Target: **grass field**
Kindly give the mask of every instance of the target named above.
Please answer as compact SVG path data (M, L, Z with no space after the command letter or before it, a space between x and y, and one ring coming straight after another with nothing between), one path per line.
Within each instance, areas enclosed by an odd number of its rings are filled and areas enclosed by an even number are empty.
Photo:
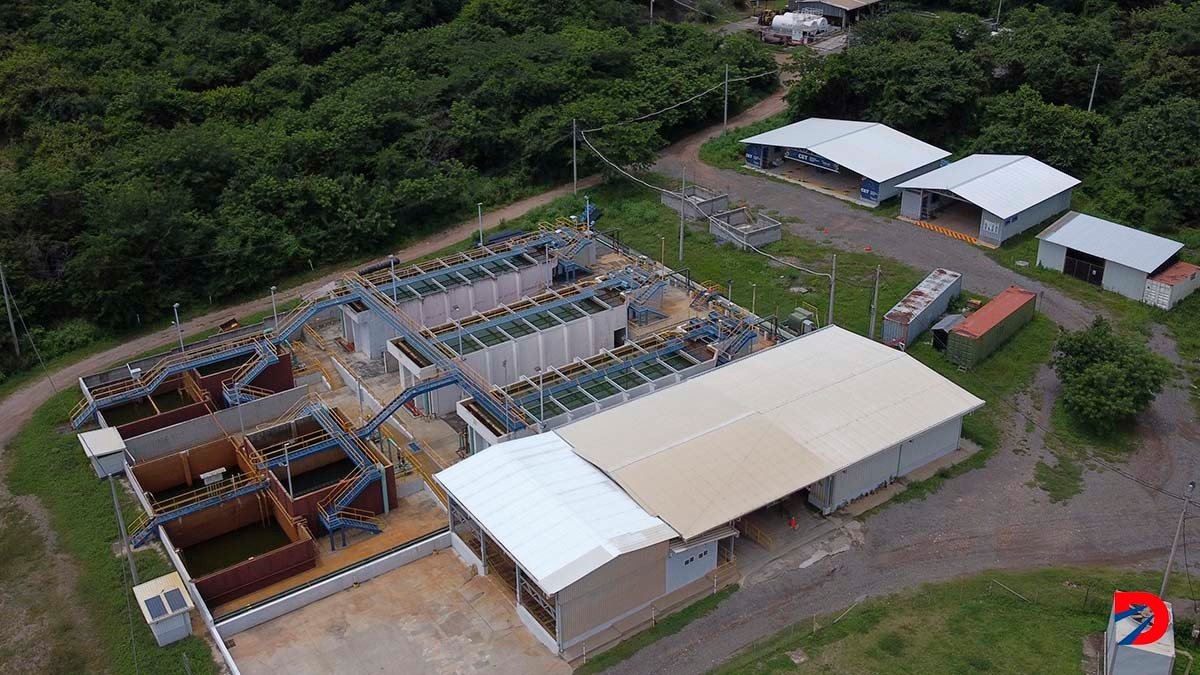
M708 596L668 616L643 632L639 633L610 649L592 657L574 671L574 675L590 675L601 672L631 657L646 646L662 638L678 632L693 621L710 613L726 598L738 589L737 584L725 588L713 595Z
M24 512L12 505L0 505L0 547L0 595L6 598L1 612L24 629L5 633L0 640L0 672L30 672L77 673L84 672L155 673L184 672L185 657L193 674L217 672L208 647L196 636L160 649L123 583L123 558L116 555L114 543L119 537L108 484L96 479L65 419L77 396L74 390L58 394L39 409L6 450L7 482L15 496L36 496L49 513L59 549L76 561L78 575L73 588L48 589L39 584L39 572L52 564L45 542L32 530ZM137 563L142 581L170 572L170 563L156 551L138 552ZM139 509L126 493L121 493L127 523ZM44 660L45 667L27 668Z
M743 675L785 673L835 675L947 675L965 673L1076 675L1080 674L1083 637L1104 630L1113 590L1158 590L1156 575L1072 568L1019 572L992 572L944 583L928 585L899 594L863 602L835 623L838 613L816 619L819 630L813 633L813 620L804 620L753 646L713 672L722 675ZM808 660L798 666L789 654L801 650ZM1175 673L1183 674L1187 661L1182 655L1176 659ZM1171 587L1180 594L1186 591L1178 582Z

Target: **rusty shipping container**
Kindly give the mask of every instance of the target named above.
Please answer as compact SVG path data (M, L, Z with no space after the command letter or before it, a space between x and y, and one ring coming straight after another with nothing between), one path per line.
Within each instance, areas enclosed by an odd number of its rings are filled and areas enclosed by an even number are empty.
M947 343L946 356L953 363L965 368L973 367L988 357L1034 317L1037 294L1033 292L1016 286L1012 286L996 296L981 308L951 329Z
M923 281L883 316L882 339L885 344L905 348L910 345L940 317L946 312L952 300L961 294L962 274L942 268L936 268Z

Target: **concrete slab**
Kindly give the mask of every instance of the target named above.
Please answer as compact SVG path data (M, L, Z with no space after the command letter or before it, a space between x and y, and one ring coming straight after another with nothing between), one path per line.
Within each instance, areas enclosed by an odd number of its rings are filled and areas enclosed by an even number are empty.
M450 551L440 551L369 582L237 635L230 651L242 672L252 675L259 673L286 673L297 675L335 673L492 674L569 674L571 668L541 645L517 621L514 607L497 587L478 577Z

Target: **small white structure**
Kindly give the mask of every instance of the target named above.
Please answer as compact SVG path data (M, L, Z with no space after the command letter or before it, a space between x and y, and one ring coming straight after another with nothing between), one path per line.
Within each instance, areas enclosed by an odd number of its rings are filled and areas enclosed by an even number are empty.
M87 457L98 477L103 478L124 472L126 447L123 439L115 427L108 427L78 434L78 438Z
M192 634L189 612L194 608L181 577L176 571L133 587L133 591L144 618L150 627L159 646L164 646L183 639Z
M1070 208L1072 190L1080 181L1031 157L1020 155L994 155L976 154L906 181L898 186L904 190L900 215L911 220L939 223L939 218L954 218L961 227L974 231L978 221L978 242L996 247L1006 240Z
M1177 260L1177 255L1184 245L1179 242L1082 213L1069 212L1039 234L1038 265L1080 279L1129 298L1169 310L1200 285L1200 268Z
M872 207L899 193L897 184L935 169L950 153L879 123L819 118L811 118L741 140L746 144L746 164L752 168L767 170L783 166L786 160L820 170L811 180L816 184L820 176L839 180L855 192L856 201ZM828 193L837 197L837 188Z
M1142 624L1142 618L1135 615L1116 620L1117 610L1114 602L1105 634L1105 667L1103 672L1107 675L1168 675L1172 672L1175 656L1173 617L1173 609L1170 603L1164 603L1168 612L1168 625L1164 634L1155 642L1144 645L1124 645L1118 644Z

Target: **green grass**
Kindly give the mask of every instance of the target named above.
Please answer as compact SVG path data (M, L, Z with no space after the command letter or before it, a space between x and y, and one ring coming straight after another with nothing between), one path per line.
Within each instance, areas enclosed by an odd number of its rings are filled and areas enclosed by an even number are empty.
M678 259L678 214L661 206L657 194L625 184L608 184L589 191L590 197L603 208L603 217L597 225L599 231L619 230L619 240L658 260L665 243L667 265L677 269L688 268L694 281L712 281L724 287L733 279L733 301L747 307L753 307L760 316L775 314L783 319L797 306L803 305L815 310L823 325L827 313L829 284L826 278L813 276L773 262L760 255L717 245L706 229L691 224L685 233L685 255L681 264ZM837 282L834 318L836 324L863 334L867 334L871 293L876 264L882 267L877 323L881 321L883 313L917 284L926 273L874 254L840 251L832 246L785 233L784 238L764 250L791 262L824 273L829 272L832 254L837 253ZM580 210L583 200L565 197L526 216L530 222ZM803 293L791 291L795 286L808 289ZM814 227L813 234L820 238L819 229Z
M1133 423L1120 427L1112 434L1102 435L1074 420L1058 400L1051 411L1051 433L1046 435L1046 446L1056 459L1054 465L1040 460L1035 468L1034 483L1048 494L1051 502L1064 502L1083 491L1084 468L1098 468L1097 463L1088 461L1094 456L1107 461L1124 461L1136 450L1137 441Z
M46 651L64 656L65 672L167 673L183 671L182 660L186 654L193 673L217 672L208 647L196 636L161 649L133 604L132 643L126 602L134 603L122 584L122 559L113 553L118 533L108 485L96 477L84 457L74 434L64 423L75 398L74 391L58 394L43 405L7 448L8 484L15 495L35 495L48 512L59 549L76 562L78 577L75 588L64 590L70 601L66 612L82 612L86 624L82 634L54 629L62 622L51 620L49 633L37 637ZM19 551L35 564L49 565L44 542L28 527L22 529L19 545L6 546L0 560L8 560ZM170 564L156 551L140 551L136 558L142 581L170 572ZM12 583L37 585L32 576L18 579L0 576L6 594ZM20 662L6 662L0 652L0 672L22 672ZM133 500L122 494L127 521L139 511ZM75 651L76 643L92 653L88 665L77 667L84 653Z
M817 620L818 630L814 634L812 620L804 620L752 646L712 672L719 674L811 673L859 675L935 675L965 673L1037 673L1045 675L1075 675L1079 673L1083 637L1105 630L1113 590L1158 590L1156 574L1069 568L1019 572L990 572L944 583L927 585L895 595L869 600L850 610L840 622L832 623L842 610ZM801 648L810 660L797 666L788 653ZM994 578L1031 601L1024 601L993 582ZM1186 594L1185 582L1177 579L1171 590ZM1182 674L1187 660L1180 656L1174 672Z
M738 589L738 585L733 585L725 588L713 595L708 596L670 615L658 622L652 627L589 659L574 671L576 675L588 675L601 672L631 657L643 648L664 637L677 633L693 621L714 611L722 601Z
M771 130L791 122L789 113L784 112L748 125L734 128L702 144L699 153L700 160L714 167L725 169L740 169L745 163L745 144L741 143L741 139Z
M961 371L946 359L943 353L933 349L928 335L907 349L910 354L944 376L987 402L982 408L964 419L963 434L989 453L998 448L1002 439L1002 430L1006 428L1014 413L1012 397L1029 387L1041 366L1048 362L1059 331L1056 325L1042 314L1036 314L1034 319L982 363L971 370Z

